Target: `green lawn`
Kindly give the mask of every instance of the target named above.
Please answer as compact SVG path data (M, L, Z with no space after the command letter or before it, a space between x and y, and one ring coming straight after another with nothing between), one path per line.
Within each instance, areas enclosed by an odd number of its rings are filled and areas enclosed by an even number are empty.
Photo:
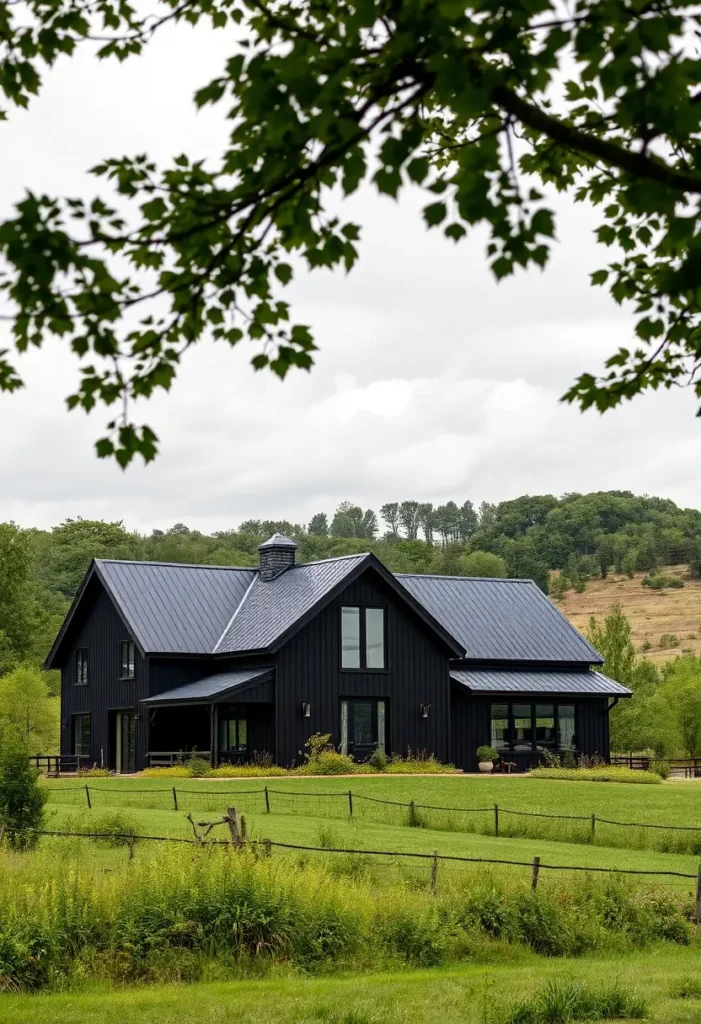
M408 820L408 808L373 801L381 800L430 805L447 810L419 809L419 818L428 828L438 831L494 835L495 825L494 804L499 804L499 835L578 844L632 849L701 854L701 833L618 827L597 821L593 838L590 815L619 821L694 826L701 826L701 787L692 782L668 782L658 786L638 786L633 784L576 782L503 777L400 777L364 778L276 779L267 782L272 815L345 821L349 813L348 790L353 790L354 819L367 825L405 825ZM191 811L197 815L223 811L230 803L248 815L257 816L265 811L264 782L256 779L231 780L122 778L89 781L92 808L103 809L117 806L159 810L175 814L172 787L176 788L179 811ZM52 804L86 806L86 790L73 780L48 780ZM509 814L509 810L582 816L581 822ZM485 808L474 814L448 808Z
M572 960L547 960L516 950L496 946L491 962L483 960L456 968L386 974L324 978L282 977L276 980L123 988L98 987L79 993L33 996L0 996L0 1020L6 1024L141 1024L145 1021L166 1021L170 1024L358 1024L500 1024L512 1004L537 991L552 979L583 982L594 986L617 983L647 999L652 1024L697 1024L701 1017L701 998L678 998L678 990L699 977L699 950L660 946L634 955Z
M310 816L279 815L254 812L246 815L250 834L255 838L302 845L410 852L433 853L531 862L537 854L544 864L579 865L680 872L695 874L699 859L690 855L668 854L642 850L616 849L531 838L495 838L491 836L461 833L345 819L333 820ZM133 825L137 834L192 837L192 830L185 813L132 807L123 812ZM59 830L79 820L83 826L107 813L109 809L79 807L51 802L48 807L47 828ZM95 848L94 844L83 841L60 840L72 856L92 857ZM158 844L142 844L136 856L157 855ZM127 858L127 850L110 851L111 858L118 863ZM218 816L210 811L194 815L196 821L212 820ZM460 864L444 864L440 869L453 872L466 869ZM210 837L228 838L226 829L221 825ZM689 888L695 883L674 878L671 884Z

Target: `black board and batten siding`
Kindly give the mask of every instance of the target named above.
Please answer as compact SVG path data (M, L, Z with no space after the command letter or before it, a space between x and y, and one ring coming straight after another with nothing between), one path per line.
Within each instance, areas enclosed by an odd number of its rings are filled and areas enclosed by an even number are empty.
M446 650L411 611L403 606L375 572L368 571L349 586L283 646L276 657L276 760L283 765L299 762L306 740L314 733L331 733L333 745L340 744L340 702L342 698L363 697L383 699L387 702L387 751L403 755L409 750L428 750L445 762L450 759L450 691ZM379 606L386 608L386 640L387 666L385 671L342 671L341 666L341 609L342 605ZM421 718L421 704L431 704L428 718ZM302 712L302 703L310 703L310 718L305 718Z
M484 696L472 696L461 686L452 684L452 744L454 765L472 773L477 770L476 750L478 746L491 744L491 705L517 702L530 703L536 700L543 703L574 704L576 720L575 731L578 752L590 755L597 754L608 758L609 750L609 722L606 699L571 697L561 693L551 697L546 694L534 696L520 696L514 692ZM519 764L519 754L506 752L504 758ZM533 759L529 758L527 763L519 765L521 769L533 767Z
M115 719L117 711L131 711L139 716L136 723L136 765L143 766L148 748L148 727L146 715L142 714L140 702L148 693L148 664L135 648L135 678L128 680L121 679L121 642L131 639L130 633L100 582L93 578L89 585L90 611L81 622L75 623L61 675L61 754L73 754L73 717L78 714L91 714L91 762L114 768L116 764L116 730ZM80 649L88 649L88 685L76 685L76 652Z

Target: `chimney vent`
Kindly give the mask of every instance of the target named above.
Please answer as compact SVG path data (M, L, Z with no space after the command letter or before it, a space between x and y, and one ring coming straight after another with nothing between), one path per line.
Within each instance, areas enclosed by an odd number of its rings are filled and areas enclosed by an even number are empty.
M295 565L295 555L297 543L279 533L275 533L270 539L258 546L259 553L260 577L262 581L271 581L288 569Z

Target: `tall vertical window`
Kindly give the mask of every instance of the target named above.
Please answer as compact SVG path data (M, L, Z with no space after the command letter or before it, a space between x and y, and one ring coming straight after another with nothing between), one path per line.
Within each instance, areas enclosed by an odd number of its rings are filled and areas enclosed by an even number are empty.
M343 606L341 610L341 631L342 667L352 669L361 667L360 650L360 608Z
M81 714L73 716L73 749L75 755L90 756L91 738L91 718L89 714Z
M341 610L341 668L348 669L382 670L386 668L385 609L380 607L343 606Z
M87 685L88 681L88 649L78 649L76 652L76 664L75 685Z
M247 722L246 718L234 717L236 718L227 718L220 720L219 725L220 734L219 739L219 746L221 754L240 753L245 752L247 748Z
M532 706L528 704L514 704L512 713L513 721L513 746L514 750L532 750L533 742L532 715Z
M572 705L560 705L558 708L558 743L560 748L566 750L575 748L575 707Z
M120 654L121 666L120 677L123 679L133 679L135 675L135 645L133 641L122 641L120 645Z
M510 746L509 727L509 709L508 704L497 704L491 706L491 746L498 750L506 749Z
M555 711L553 704L535 704L535 739L537 746L552 747L556 746Z

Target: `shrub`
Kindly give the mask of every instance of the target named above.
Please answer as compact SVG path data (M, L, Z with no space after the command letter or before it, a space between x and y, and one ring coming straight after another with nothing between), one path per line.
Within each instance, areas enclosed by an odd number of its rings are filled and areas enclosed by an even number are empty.
M476 754L478 761L482 762L498 760L499 755L496 749L487 745L477 747Z
M187 778L191 777L187 768L183 765L176 765L168 767L151 767L144 769L139 773L141 777L158 778Z
M670 765L666 760L656 759L650 762L650 771L658 775L663 779L667 779L670 774Z
M574 781L609 782L616 782L638 784L660 784L662 780L659 774L652 771L638 771L623 767L605 766L598 768L579 768L575 769L563 768L552 768L538 767L529 772L532 777L544 779L554 779Z
M650 640L646 638L643 643L641 647L641 651L645 652L649 651L652 647L653 646Z
M96 766L89 768L79 768L76 774L78 777L83 778L111 777L114 773L109 769Z
M656 590L660 590L668 588L673 589L679 589L684 587L684 581L680 576L658 572L653 572L645 575L642 580L642 586Z
M562 767L562 762L559 756L544 748L537 748L541 757L543 766L550 768L557 768Z
M370 766L376 771L381 772L386 770L388 762L388 759L385 753L377 747L376 747L369 761Z
M207 777L211 771L211 766L209 762L203 758L198 756L194 756L188 760L186 766L189 776L195 778Z
M208 777L213 778L254 778L277 777L288 774L287 770L275 765L268 766L252 763L250 764L235 764L229 765L223 764L209 771Z
M0 822L7 827L7 841L10 846L19 849L28 849L36 845L38 841L37 830L41 830L44 820L44 805L48 797L48 792L39 785L39 773L29 765L28 756L25 746L19 741L5 741L0 750Z
M662 649L667 649L679 647L680 643L679 637L674 634L666 633L660 636L659 643L659 647Z
M565 753L563 759L562 766L567 769L577 769L577 762L575 757L574 750L568 749Z
M135 820L119 810L115 810L85 818L84 816L66 819L64 831L87 836L90 841L114 847L129 845L137 831Z
M449 764L445 764L439 761L432 755L425 757L415 757L410 754L406 759L397 755L390 758L386 770L390 774L441 774L460 773L460 770Z

